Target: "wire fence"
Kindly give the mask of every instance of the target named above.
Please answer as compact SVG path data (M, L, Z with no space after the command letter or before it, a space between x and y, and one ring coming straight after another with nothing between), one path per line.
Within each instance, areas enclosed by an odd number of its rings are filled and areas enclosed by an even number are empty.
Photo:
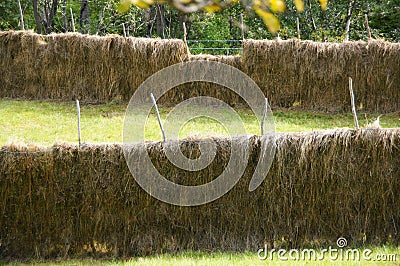
M234 55L239 54L243 51L242 44L242 40L187 40L187 42L189 49L192 54L202 54L223 55Z

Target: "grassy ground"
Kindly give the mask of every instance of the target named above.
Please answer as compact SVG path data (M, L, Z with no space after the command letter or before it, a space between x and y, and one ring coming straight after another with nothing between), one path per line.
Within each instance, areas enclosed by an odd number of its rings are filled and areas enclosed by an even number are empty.
M58 141L65 142L77 142L77 127L75 102L55 102L0 100L0 145L15 142L21 142L47 145L51 145ZM111 103L102 105L81 105L81 113L82 141L89 143L122 142L122 130L126 104ZM277 132L294 132L346 127L353 127L353 118L351 114L326 114L320 113L280 110L273 110ZM187 123L180 132L180 137L185 137L193 135L207 136L214 135L226 135L226 130L222 125L210 119L204 118L198 118ZM244 122L248 134L260 134L258 121L250 111L241 109L237 111ZM162 136L159 129L156 116L152 114L148 120L145 135L147 140L161 140ZM400 127L400 113L381 116L381 127ZM161 108L161 115L163 120L170 110ZM360 114L360 124L364 126L366 122L364 114ZM378 115L376 114L367 114L371 123Z
M215 266L224 265L399 265L400 257L400 248L390 247L376 247L371 249L372 253L369 255L370 261L364 260L362 256L364 249L358 249L360 253L360 260L356 260L350 254L347 259L345 254L340 260L333 257L325 256L323 260L320 260L321 256L320 250L317 255L317 260L300 260L296 261L292 259L285 261L279 259L278 256L274 256L272 260L269 258L265 260L259 259L256 252L235 253L221 252L212 253L196 252L189 251L173 255L166 254L162 255L154 256L133 258L125 260L103 260L97 259L69 260L65 260L53 262L41 262L35 261L25 264L14 262L10 265L41 265L45 266L52 265L108 265L113 266L126 265L139 266L162 265L180 266L193 265ZM377 255L381 258L386 258L386 261L376 261ZM389 253L396 256L389 259ZM344 253L347 250L343 249ZM290 255L285 256L289 258Z

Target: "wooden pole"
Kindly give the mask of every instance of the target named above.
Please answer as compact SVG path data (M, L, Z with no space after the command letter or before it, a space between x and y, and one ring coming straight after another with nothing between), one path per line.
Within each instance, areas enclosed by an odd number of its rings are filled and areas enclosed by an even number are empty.
M368 35L368 40L371 40L371 33L369 25L368 18L367 14L365 14L366 27Z
M183 40L186 45L187 50L188 54L190 54L190 50L187 42L187 34L186 23L184 22L182 22L183 30L184 31Z
M243 14L240 14L241 24L241 33L242 41L243 43L245 39L244 28Z
M122 23L123 33L123 35L126 39L127 35L125 25L125 23Z
M73 32L76 32L74 18L73 12L71 7L70 9L71 16L72 28Z
M81 131L80 116L80 107L79 100L76 100L77 116L78 133L78 138L79 148L81 145Z
M353 88L352 79L353 78L349 77L349 88L351 99L352 111L354 119L354 122L357 129L359 129L359 124L356 111L355 98Z
M265 98L265 103L264 110L261 123L261 136L265 135L264 134L264 128L265 120L268 110L268 100L269 99Z
M150 96L152 100L155 107L156 112L159 125L162 132L163 138L164 143L166 141L166 137L164 129L162 124L160 115L158 107L154 96L153 93L150 93Z
M301 38L300 33L299 18L297 16L296 20L297 30L297 37L299 41Z
M187 46L187 33L186 26L185 22L182 22L184 34L183 36L183 40Z
M24 21L23 13L20 0L18 0L18 4L20 16L20 19L22 30L25 30Z

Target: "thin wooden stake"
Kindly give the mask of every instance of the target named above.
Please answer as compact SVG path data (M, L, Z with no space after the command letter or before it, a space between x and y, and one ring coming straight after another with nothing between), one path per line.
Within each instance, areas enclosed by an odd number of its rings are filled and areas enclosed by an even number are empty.
M300 40L301 39L300 32L299 18L297 16L296 20L297 28L297 38Z
M183 36L183 40L187 46L187 32L185 22L182 23L183 27L184 35Z
M80 116L80 107L79 100L76 100L77 116L78 133L78 138L79 148L81 145L81 131Z
M126 39L127 35L125 25L125 23L122 23L123 33L123 35Z
M152 100L155 107L156 112L158 120L159 125L162 132L163 138L164 143L166 141L166 137L164 129L162 123L159 111L154 95L151 93L150 92L150 96Z
M73 12L71 7L70 9L71 16L72 28L73 32L76 32L74 18Z
M265 98L265 107L262 118L261 125L261 135L264 135L264 128L265 120L268 110L268 100L269 99Z
M18 0L19 14L20 12L20 18L22 30L25 30L24 21L23 13L20 0Z
M189 54L190 54L190 50L187 42L187 31L185 22L182 22L183 29L184 33L183 36L183 40L186 46L187 52Z
M355 98L353 88L352 79L353 78L349 77L349 88L351 99L352 111L354 119L354 122L357 129L359 129L359 124L357 115L356 111Z
M244 28L243 14L240 14L241 31L242 43L243 43L245 39Z
M367 14L365 14L366 27L368 35L368 40L371 40L371 33L369 25L368 18Z

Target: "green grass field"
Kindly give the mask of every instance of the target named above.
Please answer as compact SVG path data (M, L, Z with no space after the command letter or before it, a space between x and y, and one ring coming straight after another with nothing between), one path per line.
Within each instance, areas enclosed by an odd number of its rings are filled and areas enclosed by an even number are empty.
M4 145L12 142L45 145L52 145L57 142L77 143L77 124L75 102L28 101L0 100L0 145ZM88 143L122 143L122 131L127 103L110 103L98 105L81 104L81 131L82 141ZM329 114L299 111L273 110L277 132L296 132L348 127L354 127L352 114ZM213 120L202 117L190 121L180 130L180 137L197 136L204 137L226 135L226 130L222 125ZM238 113L244 122L248 134L260 134L259 124L255 116L249 110L239 109ZM145 136L147 140L161 140L162 137L154 111L147 122ZM381 117L381 126L387 128L400 127L400 114L388 114ZM365 114L359 114L360 123L361 127L366 124ZM165 118L170 109L161 108L161 118ZM379 114L368 114L367 118L371 123Z
M272 259L263 260L257 257L257 252L230 253L228 252L218 252L210 253L189 251L176 254L167 254L144 257L131 258L126 260L120 260L112 259L108 260L102 259L86 259L64 260L45 262L34 261L27 263L22 263L14 262L9 265L41 265L45 266L54 265L64 266L69 265L97 265L120 266L124 265L129 266L154 266L158 265L175 266L179 266L196 265L200 266L239 265L313 265L399 265L400 257L400 248L390 247L375 247L370 249L372 253L368 256L370 261L364 260L362 253L366 249L359 249L360 260L350 255L343 255L341 260L339 254L336 258L332 255L332 259L327 255L322 260L321 251L317 251L316 261L315 259L298 260L290 259L289 255L283 256L289 260L280 260L276 254ZM377 261L377 258L382 260L386 261ZM344 253L347 250L343 249Z

